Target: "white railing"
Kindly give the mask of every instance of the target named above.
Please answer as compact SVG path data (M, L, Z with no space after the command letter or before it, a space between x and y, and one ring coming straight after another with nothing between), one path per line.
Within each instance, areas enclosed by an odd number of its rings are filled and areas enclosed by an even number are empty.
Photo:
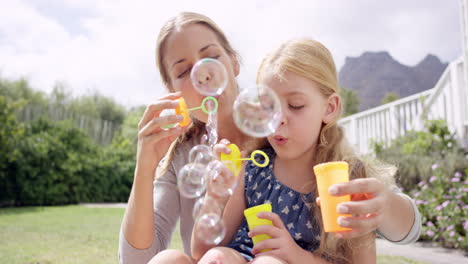
M468 92L465 85L464 78L464 64L461 58L449 64L434 88L381 106L352 115L342 119L338 122L345 130L346 136L348 140L355 148L359 152L363 154L368 154L372 152L371 142L377 142L388 144L397 137L405 135L408 130L419 130L423 128L423 122L424 118L431 119L442 119L446 120L450 129L455 132L459 140L465 147L467 146L468 134L467 130L468 124Z

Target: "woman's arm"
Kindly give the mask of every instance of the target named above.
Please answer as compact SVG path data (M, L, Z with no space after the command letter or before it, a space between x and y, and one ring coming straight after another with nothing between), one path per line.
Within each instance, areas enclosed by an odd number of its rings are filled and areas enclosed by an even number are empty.
M155 172L147 171L139 171L136 168L135 172L134 181L123 220L122 225L122 231L128 243L137 249L146 249L150 247L154 237L153 197L153 183L152 179L154 178L148 175L154 175Z
M184 132L184 129L177 127L165 130L160 127L181 121L182 116L178 115L165 116L161 117L158 115L165 109L175 108L178 104L175 100L181 93L174 93L166 95L147 107L138 125L138 139L136 161L136 166L134 175L134 179L127 207L122 224L123 233L127 241L134 247L140 249L144 249L150 247L154 237L153 200L153 182L156 169L160 161L166 154L171 144L180 134Z
M130 198L121 228L119 246L119 259L120 263L147 263L154 255L163 250L167 249L174 229L177 221L180 215L180 210L179 193L177 187L176 176L174 172L174 167L170 166L166 173L165 173L154 182L154 193L153 190L153 182L145 183L151 188L150 197L143 197L139 199ZM150 204L146 204L149 200ZM132 243L137 242L137 244Z

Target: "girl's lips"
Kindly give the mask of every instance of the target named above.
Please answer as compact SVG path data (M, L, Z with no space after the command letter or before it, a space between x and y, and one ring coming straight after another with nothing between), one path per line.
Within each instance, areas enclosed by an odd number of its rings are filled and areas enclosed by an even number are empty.
M288 139L284 137L280 136L274 136L273 138L275 142L275 144L279 145L283 145L287 143Z

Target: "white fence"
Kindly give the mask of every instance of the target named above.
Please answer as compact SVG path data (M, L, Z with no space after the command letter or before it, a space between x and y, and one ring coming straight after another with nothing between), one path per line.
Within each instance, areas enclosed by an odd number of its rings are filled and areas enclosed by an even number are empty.
M446 120L450 130L455 132L460 143L467 147L468 143L468 93L464 78L465 65L461 58L449 64L434 88L375 108L349 116L340 120L339 124L344 127L347 139L355 147L357 151L363 154L367 154L372 152L371 142L382 142L388 144L397 137L405 135L408 130L419 130L423 128L423 119L442 119Z
M110 144L114 136L115 132L120 131L121 126L110 121L98 119L83 115L79 115L74 112L69 110L62 106L55 106L49 105L46 107L38 105L28 104L18 113L18 119L24 122L29 122L37 119L42 116L47 116L50 120L55 121L71 120L74 125L81 130L82 130L92 137L97 143L104 145Z

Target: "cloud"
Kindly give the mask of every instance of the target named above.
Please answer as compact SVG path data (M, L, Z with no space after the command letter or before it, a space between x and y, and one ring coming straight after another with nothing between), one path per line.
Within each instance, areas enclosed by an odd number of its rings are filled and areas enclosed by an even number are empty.
M428 53L435 54L445 61L451 61L461 55L461 43L458 1L405 1L401 0L387 1L358 0L352 1L266 0L252 1L174 1L128 1L56 0L48 1L32 0L28 1L12 0L3 5L0 14L0 70L3 77L17 78L24 75L30 80L33 86L49 92L57 80L65 82L77 95L95 89L127 105L148 104L166 91L162 86L154 60L156 36L165 21L181 11L193 11L206 14L220 25L243 57L244 64L239 81L243 88L253 83L258 65L266 53L290 38L305 37L314 38L324 43L332 52L338 67L342 65L346 56L358 56L365 51L387 50L400 62L411 65L418 63Z

